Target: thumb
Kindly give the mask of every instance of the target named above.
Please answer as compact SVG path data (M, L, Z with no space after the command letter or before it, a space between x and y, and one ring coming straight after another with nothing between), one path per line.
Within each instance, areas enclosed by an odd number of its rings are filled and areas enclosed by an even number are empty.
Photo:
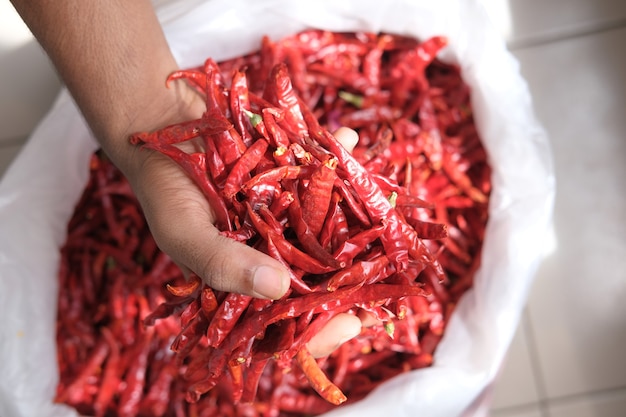
M193 271L207 283L210 287L218 290L243 294L260 298L277 299L283 296L289 288L290 280L288 273L280 263L272 258L246 245L229 238L220 235L212 224L207 224L205 228L199 228L197 224L193 224L179 248L174 251L181 262Z
M208 221L201 221L199 216L193 216L194 221L185 221L189 216L181 216L170 222L159 243L163 250L179 264L191 270L213 289L243 294L261 298L277 299L283 296L289 287L290 281L288 273L278 261L246 245L219 234L217 229Z
M262 298L276 299L282 297L287 291L290 285L289 274L280 262L244 244L227 237L222 236L212 222L214 217L206 199L184 174L169 161L155 156L151 165L146 165L142 176L135 180L139 186L135 187L151 231L159 247L179 265L192 271L211 287L217 290L242 294Z
M276 299L282 297L289 288L291 281L288 273L281 263L269 256L251 247L221 235L211 221L213 217L210 207L192 186L186 194L184 187L177 188L175 198L163 186L157 193L151 188L151 192L142 193L144 212L152 233L160 249L169 255L172 260L184 270L189 269L197 275L212 288L221 291L234 292L260 298Z

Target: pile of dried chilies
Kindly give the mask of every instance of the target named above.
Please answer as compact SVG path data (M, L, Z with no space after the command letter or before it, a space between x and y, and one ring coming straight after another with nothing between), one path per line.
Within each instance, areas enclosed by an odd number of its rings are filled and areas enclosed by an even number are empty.
M90 182L70 224L62 263L57 336L61 377L56 400L74 406L82 413L103 416L286 416L322 413L345 401L357 401L382 382L402 372L431 365L433 354L457 299L469 288L478 265L487 217L490 169L473 122L468 90L457 68L434 58L447 41L439 36L422 42L391 34L339 33L311 30L274 42L265 37L258 52L217 64L209 58L203 67L175 72L167 80L186 79L206 97L207 110L203 118L132 136L131 141L169 156L196 182L215 210L217 225L223 234L271 255L290 270L292 289L281 300L271 301L211 290L194 277L186 283L173 263L156 248L128 184L108 162L94 157ZM381 321L322 360L312 359L305 343L338 312L367 311ZM342 125L357 130L361 141L350 155L330 133ZM187 154L177 144L190 140L200 142L203 150Z

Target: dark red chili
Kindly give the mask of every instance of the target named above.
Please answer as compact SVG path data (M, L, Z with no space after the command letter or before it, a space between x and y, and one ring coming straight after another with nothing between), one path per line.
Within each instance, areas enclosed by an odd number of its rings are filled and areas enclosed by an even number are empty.
M60 379L56 397L86 415L282 417L328 411L345 398L355 402L394 375L432 364L434 353L458 299L471 286L478 267L486 225L491 170L473 122L469 90L463 82L459 68L435 59L446 39L418 40L391 34L339 33L310 30L274 42L264 37L259 51L218 63L209 58L201 67L174 72L165 83L183 78L205 98L207 109L202 118L131 136L130 141L164 154L180 165L206 197L216 216L216 225L222 234L270 255L283 264L291 276L291 287L281 300L261 300L210 289L193 275L187 281L175 264L156 247L127 181L105 159L93 158L89 185L69 224L68 241L62 251L57 336ZM312 360L305 345L339 312L361 316L367 312L383 323L366 329L327 358ZM330 132L346 123L358 131L359 142L351 156ZM179 142L194 140L194 153L186 153Z

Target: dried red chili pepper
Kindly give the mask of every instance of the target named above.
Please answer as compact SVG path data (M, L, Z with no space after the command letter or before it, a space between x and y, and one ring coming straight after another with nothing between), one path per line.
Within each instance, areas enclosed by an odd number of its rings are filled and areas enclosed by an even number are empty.
M335 177L336 160L333 158L329 158L322 163L311 176L308 186L302 196L302 203L303 221L308 224L313 235L317 237L320 233L330 204Z
M293 89L286 65L282 64L278 64L272 68L270 75L269 75L264 94L264 98L281 109L285 110L284 120L297 137L302 138L308 136L308 128L301 112L298 97Z
M237 161L226 179L222 192L228 198L233 198L235 194L239 191L243 184L245 176L249 174L257 165L259 163L268 147L268 143L264 140L257 140L251 145Z
M253 297L237 294L228 294L218 308L207 330L207 337L209 346L218 347L230 331L235 326L237 321L245 311Z
M478 266L487 217L486 204L491 187L489 167L471 116L470 96L457 67L439 62L435 57L446 41L438 37L423 42L391 34L337 33L311 30L274 42L265 37L258 52L218 64L207 58L203 67L175 72L167 80L186 79L206 99L207 111L201 119L170 126L160 131L133 135L130 140L170 156L196 182L215 210L222 235L244 242L282 262L291 275L292 287L281 300L260 300L211 290L193 277L187 282L171 260L158 251L127 183L110 164L94 158L91 181L71 223L60 269L59 322L57 337L61 377L57 397L85 414L208 416L296 415L304 410L324 412L336 406L321 399L312 388L334 403L359 400L381 382L407 370L428 366L455 304L471 283ZM335 314L364 310L385 323L365 330L326 359L312 362L305 345ZM360 142L351 156L328 131L347 122L359 132ZM205 148L188 155L174 144L193 139ZM120 392L120 380L127 381L129 393Z
M338 405L346 401L346 397L336 385L331 382L319 367L315 359L306 348L302 348L296 355L296 359L301 368L314 389L325 399L334 405Z

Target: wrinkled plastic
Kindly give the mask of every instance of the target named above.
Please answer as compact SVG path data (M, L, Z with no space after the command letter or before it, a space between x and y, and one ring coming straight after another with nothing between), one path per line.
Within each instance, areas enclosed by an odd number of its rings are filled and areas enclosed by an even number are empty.
M261 36L266 34L275 40L309 27L340 31L388 31L424 39L434 35L446 35L451 43L441 57L460 64L466 82L470 85L477 125L493 167L493 189L482 263L472 290L463 296L441 341L432 367L402 375L386 383L362 401L326 414L333 417L356 415L363 417L390 415L401 417L483 415L482 401L498 371L518 323L536 268L541 258L541 245L551 218L555 186L547 137L534 115L529 91L515 60L477 2L457 0L351 0L327 0L305 1L281 0L247 1L243 0L183 1L153 0L168 40L181 68L201 64L206 57L222 60L258 49ZM98 147L72 100L64 90L0 182L0 384L0 415L14 417L76 417L76 412L66 406L52 403L58 378L55 348L55 322L58 285L56 273L60 247L65 239L65 228L87 180L89 157Z

